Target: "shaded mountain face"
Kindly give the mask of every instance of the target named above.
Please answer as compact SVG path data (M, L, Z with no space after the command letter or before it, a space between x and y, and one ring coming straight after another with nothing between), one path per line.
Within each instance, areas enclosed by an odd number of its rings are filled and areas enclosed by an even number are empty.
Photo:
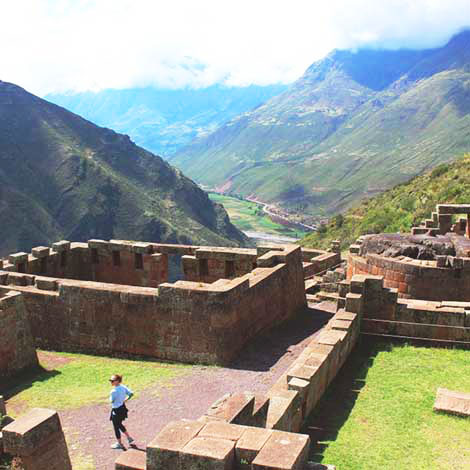
M254 86L242 87L227 87L217 85L206 88L173 90L150 88L141 88L118 90L105 90L98 92L55 94L46 95L46 99L67 109L99 125L108 127L127 134L139 145L163 157L170 155L196 137L208 134L230 119L261 104L275 95L282 93L288 87L284 85Z
M12 84L0 81L0 217L2 221L2 236L0 240L0 254L29 249L35 245L47 244L62 238L81 242L90 238L122 239L219 245L237 245L246 243L246 238L230 222L224 209L210 201L206 193L180 172L158 157L135 145L126 135L118 134L109 129L101 128L62 108L41 99Z
M271 99L256 109L238 116L208 136L194 141L171 157L170 161L200 183L239 195L255 197L262 201L281 205L288 209L308 212L312 214L333 213L344 209L360 198L376 194L397 183L402 182L440 162L452 159L470 149L470 32L466 31L456 36L443 48L419 51L405 50L391 51L381 50L333 51L326 58L315 63L284 93Z

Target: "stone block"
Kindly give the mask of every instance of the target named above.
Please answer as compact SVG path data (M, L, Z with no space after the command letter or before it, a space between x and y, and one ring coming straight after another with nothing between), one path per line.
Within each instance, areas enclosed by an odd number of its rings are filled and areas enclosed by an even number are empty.
M305 435L293 433L279 432L274 431L265 444L252 463L252 470L302 470L307 461L310 441L309 437Z
M310 381L303 379L295 377L293 377L288 380L288 389L291 390L297 391L299 394L300 399L301 403L303 403L307 400L308 390L310 385Z
M206 414L211 417L215 418L234 424L249 425L252 418L255 399L254 395L249 393L237 393L233 394L227 394L213 404Z
M206 424L199 433L197 437L206 437L226 440L237 441L243 434L247 428L246 426L242 426L228 423L223 421L211 421Z
M24 286L28 285L28 283L27 276L21 273L11 272L8 276L8 281L7 281L9 285Z
M65 240L61 240L61 241L53 243L52 246L52 248L55 252L59 252L66 251L70 250L71 244L69 241Z
M352 322L348 320L340 320L335 318L330 321L330 325L332 329L336 330L347 331L351 328Z
M466 417L470 416L470 393L465 393L453 391L443 388L438 388L435 402L433 407L434 411L444 412Z
M91 249L102 249L107 250L109 247L110 246L108 241L97 239L92 239L88 240L88 247ZM53 246L54 248L54 243Z
M138 242L132 244L132 252L140 254L147 254L151 253L153 249L151 243Z
M24 252L17 252L19 253L15 253L8 256L8 260L11 264L16 265L20 263L26 263L28 260L28 254Z
M36 288L41 290L56 291L58 288L58 283L56 279L42 277L36 276L35 279L35 284Z
M129 449L125 452L122 452L119 456L115 463L115 470L146 470L146 453L140 450L134 449Z
M293 418L300 405L299 395L297 391L285 389L287 390L276 390L270 397L270 402L266 426L269 429L274 429L288 431L291 429Z
M12 455L27 456L33 454L36 449L49 439L52 434L62 431L58 415L56 411L47 409L33 408L27 413L14 421L3 429L4 445L6 452Z
M37 258L41 258L46 257L48 256L50 252L50 248L48 247L40 246L32 249L32 255Z
M270 400L268 396L260 394L255 394L255 401L253 411L253 418L251 424L251 426L259 427L264 428L266 425L267 415L269 407L269 402Z
M445 268L447 263L447 256L445 255L436 255L436 266L439 268Z
M349 250L350 253L353 254L358 254L360 253L361 245L352 244L354 245L350 245Z
M185 446L180 456L180 460L181 470L185 469L196 470L231 470L234 468L235 456L235 442L228 440L210 438L196 437ZM164 468L176 468L174 467L161 467Z
M354 313L358 314L362 314L363 306L363 297L361 294L349 293L346 295L346 299L345 310Z
M204 427L204 423L196 421L181 420L168 423L160 432L153 441L148 444L147 449L147 470L160 470L163 468L172 468L179 469L180 461L179 457L182 450L199 432Z
M247 469L251 469L251 464L263 447L271 435L273 431L265 429L249 427L235 445L235 459L239 467L243 469L242 460Z

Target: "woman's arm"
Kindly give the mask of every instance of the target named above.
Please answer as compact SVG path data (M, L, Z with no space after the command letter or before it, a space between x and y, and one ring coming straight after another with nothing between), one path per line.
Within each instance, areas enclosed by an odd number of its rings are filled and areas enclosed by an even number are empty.
M130 389L126 387L126 392L127 398L126 396L126 401L130 399L131 399L134 394Z

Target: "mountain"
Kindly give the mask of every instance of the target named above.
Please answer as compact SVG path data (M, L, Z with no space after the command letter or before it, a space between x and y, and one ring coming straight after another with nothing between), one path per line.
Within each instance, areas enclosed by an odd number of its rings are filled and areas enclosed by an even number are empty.
M172 156L170 162L200 183L227 192L282 206L287 209L314 214L331 214L344 209L363 197L369 197L470 149L470 30L454 36L444 47L427 50L381 50L333 51L324 59L314 63L289 89L258 107L235 118L208 136L198 139Z
M126 136L105 128L101 128L62 108L39 98L10 83L0 82L0 218L2 222L2 236L0 242L0 254L29 249L36 245L47 244L62 238L79 241L95 238L109 238L221 245L237 245L246 243L246 238L230 222L224 209L210 201L206 193L180 172L158 157L137 146Z
M158 89L149 87L119 90L110 89L97 92L50 94L44 97L49 101L66 108L97 124L128 134L137 144L157 154L167 157L196 137L208 134L233 117L261 104L271 97L284 91L287 87L283 85L232 87L215 85L210 87L198 89L182 89L178 90Z
M363 201L358 206L332 218L327 225L321 227L318 231L308 235L300 243L305 246L328 248L332 240L339 239L344 250L361 235L372 233L385 233L410 232L412 226L417 226L425 219L430 218L438 203L453 203L458 204L467 203L470 199L470 153L451 163L443 163L406 183L398 185L373 198Z

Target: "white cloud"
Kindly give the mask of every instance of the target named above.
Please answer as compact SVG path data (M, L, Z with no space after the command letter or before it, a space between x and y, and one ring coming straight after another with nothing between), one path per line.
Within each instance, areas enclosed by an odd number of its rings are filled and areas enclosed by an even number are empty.
M268 0L18 0L2 3L0 23L0 43L2 47L0 66L0 79L16 83L38 94L54 91L112 88L153 85L165 87L204 86L219 82L236 85L261 84L292 81L301 75L306 68L333 48L353 48L365 45L380 47L430 47L442 44L461 27L470 25L470 5L468 0L294 0L287 1Z

